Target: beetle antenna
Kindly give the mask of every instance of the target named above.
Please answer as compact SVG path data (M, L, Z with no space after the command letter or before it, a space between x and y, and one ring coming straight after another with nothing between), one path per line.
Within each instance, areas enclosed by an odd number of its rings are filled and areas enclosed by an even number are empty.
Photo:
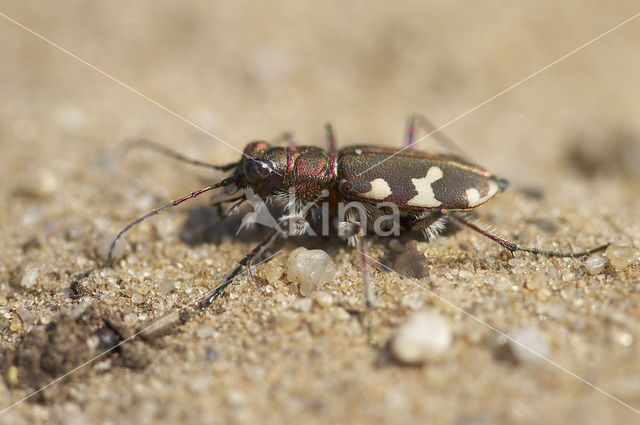
M130 229L146 219L163 211L174 206L176 206L187 200L197 197L201 194L220 187L228 186L237 182L237 178L233 176L223 180L215 185L209 186L193 192L183 197L173 201L150 212L136 219L125 226L116 236L110 246L106 262L102 267L107 267L111 265L113 258L113 251L118 240Z
M520 245L506 240L490 232L485 230L457 214L453 211L443 211L443 213L475 231L499 244L511 252L522 251L538 255L544 255L552 257L566 257L575 258L590 255L596 252L604 250L612 243L610 242L592 249L576 252L561 252L541 249L534 247L529 247Z
M238 163L233 163L220 166L207 163L187 157L173 150L147 139L135 139L125 143L123 155L125 155L131 150L137 148L141 148L156 152L182 162L188 163L188 164L200 166L221 171L228 171L236 167Z

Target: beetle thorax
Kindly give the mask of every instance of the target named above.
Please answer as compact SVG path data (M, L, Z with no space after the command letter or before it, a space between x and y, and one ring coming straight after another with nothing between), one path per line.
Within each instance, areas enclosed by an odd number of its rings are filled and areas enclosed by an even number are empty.
M324 189L330 189L337 180L337 156L323 149L311 146L289 147L271 147L265 142L253 142L246 147L244 156L238 167L238 172L243 185L250 186L257 195L263 198L285 195L304 202L315 201Z

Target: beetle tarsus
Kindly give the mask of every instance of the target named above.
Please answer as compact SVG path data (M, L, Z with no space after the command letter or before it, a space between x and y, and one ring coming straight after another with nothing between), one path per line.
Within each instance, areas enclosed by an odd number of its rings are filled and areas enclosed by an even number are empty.
M603 245L587 250L576 252L562 252L539 249L541 248L523 246L506 240L482 228L462 217L454 211L443 211L443 213L475 231L492 240L507 249L512 255L517 251L527 252L536 255L544 255L552 257L571 258L586 256L606 249L611 243L607 243Z

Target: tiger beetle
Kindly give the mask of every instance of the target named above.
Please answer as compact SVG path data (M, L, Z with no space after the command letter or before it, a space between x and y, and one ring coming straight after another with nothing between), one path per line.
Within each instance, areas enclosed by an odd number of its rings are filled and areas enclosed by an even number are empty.
M326 124L328 150L312 146L296 146L291 137L287 147L273 146L263 141L248 143L239 162L218 166L189 158L149 141L141 140L136 143L181 161L222 171L232 171L230 176L215 184L201 189L154 210L130 223L119 232L111 244L106 263L111 265L115 244L130 229L145 219L216 188L226 188L225 197L213 201L214 206L235 202L231 210L235 210L251 196L280 205L286 213L277 220L283 226L275 226L265 238L243 257L222 283L215 287L193 312L185 314L184 319L204 310L213 303L244 269L250 270L252 262L258 258L278 235L287 236L304 233L306 220L322 199L326 198L335 206L336 202L358 202L370 217L384 213L379 204L391 205L409 224L409 229L421 231L428 240L443 232L450 222L457 222L494 241L512 253L520 251L554 257L581 257L606 249L610 244L579 252L560 252L519 245L484 229L468 219L466 212L481 206L506 189L507 181L472 163L450 154L434 154L413 150L417 124L429 125L427 121L416 116L409 120L405 149L399 150L392 148L362 145L347 147L338 151L332 125ZM374 298L368 276L366 256L363 240L366 230L353 215L338 224L339 233L348 238L349 244L356 247L361 259L364 291L367 310L373 308Z

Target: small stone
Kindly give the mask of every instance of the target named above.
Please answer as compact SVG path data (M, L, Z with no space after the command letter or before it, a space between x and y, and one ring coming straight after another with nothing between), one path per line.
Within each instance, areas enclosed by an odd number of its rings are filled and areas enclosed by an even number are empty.
M148 294L150 290L150 289L149 285L143 283L139 285L138 284L137 291L138 293L143 296Z
M331 307L329 313L333 318L336 321L343 321L350 320L352 316L350 315L348 311L341 307L336 306L332 306L334 307Z
M556 320L562 320L566 316L567 310L567 306L562 302L558 302L547 305L544 310L549 317Z
M533 291L538 290L546 286L547 282L547 278L544 272L537 271L537 272L532 273L529 277L526 282L526 286L528 289Z
M391 345L391 353L398 362L410 365L419 365L429 360L434 360L442 357L451 345L452 337L450 327L446 319L442 315L435 313L422 311L415 313L403 324L399 327L394 336Z
M14 364L7 369L6 376L7 383L12 386L16 385L18 384L19 376L18 369Z
M599 274L603 272L608 261L608 258L600 254L593 254L586 259L585 264L585 268L587 272L591 275L595 275Z
M26 289L31 289L35 285L39 275L39 271L37 267L33 266L27 266L24 271L21 277L20 282L20 286Z
M405 249L403 245L399 240L395 239L391 239L388 246L389 246L389 248L395 252L403 252Z
M208 325L202 324L204 325L200 325L196 331L196 335L201 338L208 338L212 337L215 331L214 328Z
M138 318L136 314L134 313L129 313L125 315L123 319L126 326L133 326L138 320Z
M545 361L543 360L549 357L550 353L550 346L543 338L541 334L536 329L520 328L513 333L512 337L516 342L510 339L509 344L511 349L516 359L521 362L527 364L539 364Z
M336 275L336 268L331 258L325 251L319 250L307 250L306 248L300 247L293 251L289 256L287 263L287 280L298 283L301 294L306 296L310 295L313 290L319 289Z
M95 363L94 369L97 371L102 372L106 372L110 370L111 368L111 360L112 359L108 358L107 359Z
M86 305L78 305L70 312L69 316L72 320L76 320L80 318L85 311L87 307Z
M632 246L628 245L618 244L612 244L606 249L605 254L609 259L612 266L617 270L623 270L632 264L637 260L637 254Z
M132 303L137 305L140 304L144 303L145 299L143 296L137 293L136 293L132 295L131 298Z
M459 275L460 278L463 279L468 280L474 277L474 273L472 271L466 270L460 270Z
M313 301L309 298L305 298L303 299L299 299L293 304L293 308L301 312L308 313L311 309Z
M547 301L551 298L552 294L551 290L548 289L548 288L544 288L536 292L536 294L537 298L541 301Z
M316 314L310 316L307 320L308 325L311 332L316 335L319 335L327 333L330 330L332 322L331 317L324 314Z
M508 260L508 264L512 267L516 267L520 265L521 264L521 260L517 258L512 258Z
M87 340L86 342L87 346L90 350L96 350L100 343L100 338L96 335L91 335Z
M12 314L11 322L10 326L10 330L14 332L19 332L23 329L23 324L21 318L16 314Z
M175 290L176 286L176 281L168 279L165 279L158 283L158 291L163 294L166 295Z
M98 341L97 347L101 350L106 350L114 347L120 338L114 330L108 327L104 326L98 329L97 329L94 335Z
M562 280L565 282L569 282L575 279L575 274L572 272L567 272L562 275ZM556 289L555 287L554 289Z
M49 170L40 168L34 172L29 172L22 180L20 185L17 189L18 193L27 196L35 198L45 198L50 196L57 190L58 182L54 173Z
M321 307L326 308L330 307L333 303L333 296L330 294L324 291L316 291L312 293L312 299Z
M284 272L282 266L273 261L267 263L261 267L261 274L269 284L273 284L279 280L282 276Z
M315 283L307 281L306 281L299 284L299 291L301 295L305 297L310 297L311 293L315 291L316 287L315 288Z
M626 347L630 347L633 342L633 335L630 333L626 331L614 331L613 338L614 336L614 341L620 345Z
M20 308L17 312L22 322L27 325L34 325L37 319L35 315L29 309L25 308Z
M290 333L298 329L301 321L299 315L294 313L290 311L285 311L277 317L277 321L278 327L282 329L285 333Z
M424 305L424 301L421 296L424 293L413 293L404 295L399 304L404 308L412 310L416 310L421 309Z

